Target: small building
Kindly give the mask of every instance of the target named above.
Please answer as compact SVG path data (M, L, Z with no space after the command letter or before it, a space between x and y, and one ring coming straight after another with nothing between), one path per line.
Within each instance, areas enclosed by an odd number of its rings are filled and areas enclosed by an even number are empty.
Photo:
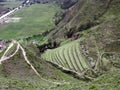
M0 50L2 50L6 48L6 43L3 39L3 41L0 41Z

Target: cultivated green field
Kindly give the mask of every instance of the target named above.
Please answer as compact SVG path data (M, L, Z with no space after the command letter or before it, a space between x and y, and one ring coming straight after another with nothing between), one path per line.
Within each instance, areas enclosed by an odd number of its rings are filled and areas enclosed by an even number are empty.
M54 23L53 18L56 12L57 12L61 9L59 7L54 4L34 4L36 5L32 5L28 7L26 7L21 10L20 10L10 17L19 17L21 18L20 22L12 23L13 22L6 24L4 24L0 25L0 39L6 39L17 38L21 38L25 37L30 36L41 33L48 30L52 29L54 27Z

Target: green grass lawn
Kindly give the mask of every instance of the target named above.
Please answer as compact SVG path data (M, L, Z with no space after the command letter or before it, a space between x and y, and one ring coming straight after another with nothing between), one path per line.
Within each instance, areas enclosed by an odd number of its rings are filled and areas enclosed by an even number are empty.
M59 7L54 4L35 4L33 5L32 5L28 7L26 7L21 10L17 12L13 15L10 17L21 17L22 19L21 18L20 22L13 23L3 24L5 25L0 25L0 39L5 39L18 38L22 38L26 36L30 36L41 33L42 32L52 29L54 27L54 23L53 18L56 12L57 12L61 9Z

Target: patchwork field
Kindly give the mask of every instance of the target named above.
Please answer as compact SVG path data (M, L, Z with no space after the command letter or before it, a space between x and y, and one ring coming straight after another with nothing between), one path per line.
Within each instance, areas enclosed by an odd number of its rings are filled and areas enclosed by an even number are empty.
M13 15L10 17L19 17L22 19L18 22L14 23L13 22L5 24L0 25L0 39L6 39L17 38L21 38L25 37L30 36L41 33L48 30L52 29L54 26L54 22L53 18L56 12L57 12L61 9L59 7L54 4L36 4L29 7L26 7L23 9L17 12Z

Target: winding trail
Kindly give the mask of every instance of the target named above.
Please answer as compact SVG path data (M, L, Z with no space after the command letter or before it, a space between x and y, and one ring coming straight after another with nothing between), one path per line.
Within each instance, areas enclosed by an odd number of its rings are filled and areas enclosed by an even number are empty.
M8 47L2 56L0 60L0 65L1 63L1 62L8 59L10 57L6 57L7 52L13 47L14 43L12 42Z
M46 82L55 84L59 85L70 84L70 82L64 82L66 81L58 82L57 82L49 80L42 78L42 77L34 67L30 62L27 57L25 50L20 44L19 42L18 44L18 42L14 40L13 42L12 40L12 42L8 47L0 59L0 63L1 65L3 61L8 60L12 57L16 55L15 54L19 51L20 48L22 52L22 56L23 55L25 61L26 61L29 66L30 64L31 69L35 72L35 74L41 78L41 80L46 81ZM15 51L12 55L8 56L5 55L9 52L9 50L15 45L13 44L17 44L16 50Z
M18 43L18 47L22 50L22 55L23 53L24 58L28 65L30 65L30 66L35 73L36 75L40 76L40 74L38 72L30 62L27 57L26 53L23 47Z
M18 51L20 48L22 51L22 53L24 58L28 65L30 65L30 66L35 73L36 75L40 76L40 75L34 67L30 62L27 57L26 53L24 49L18 42L14 41L8 46L8 47L4 54L3 55L0 60L0 64L2 64L2 62L9 59L14 56L15 56L15 55ZM9 50L15 45L13 44L17 44L17 47L15 51L12 55L8 56L6 56L7 52L9 52Z

